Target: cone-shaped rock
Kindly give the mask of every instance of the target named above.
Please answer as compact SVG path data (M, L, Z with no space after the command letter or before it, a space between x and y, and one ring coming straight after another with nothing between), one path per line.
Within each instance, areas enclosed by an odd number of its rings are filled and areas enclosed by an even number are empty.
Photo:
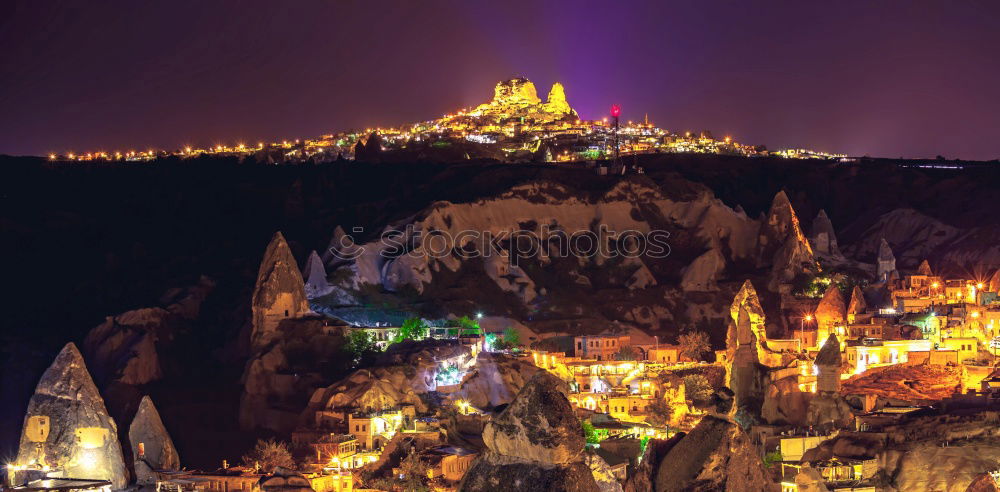
M926 276L933 276L933 272L928 261L929 260L924 259L918 267L918 274Z
M655 492L710 491L767 491L778 490L777 484L771 480L754 446L744 432L733 422L713 416L705 416L698 425L672 448L660 463L655 482Z
M785 192L780 190L774 197L768 214L758 236L758 266L765 266L773 260L778 250L782 248L789 239L794 239L804 244L805 248L811 256L812 251L801 229L799 220Z
M41 378L29 403L21 436L16 465L46 465L68 477L110 480L113 489L125 488L128 480L116 424L108 413L103 400L87 369L82 355L74 344L69 343L62 350Z
M764 320L764 312L760 302L759 297L751 281L748 278L742 285L730 306L730 314L733 322L737 322L740 308L745 306L748 310L752 322L763 325Z
M817 343L823 344L829 334L834 332L835 328L844 324L846 317L847 309L842 295L839 289L836 285L831 284L828 288L816 309L815 317L817 324Z
M302 277L295 260L281 232L276 232L267 248L260 267L252 299L253 325L251 340L254 347L258 347L267 343L280 322L285 319L301 317L309 312L309 308Z
M128 435L132 453L136 480L141 485L155 484L157 478L153 470L178 470L180 466L179 456L173 443L160 417L158 412L149 396L144 396L130 426Z
M865 300L863 292L859 286L855 285L852 291L850 302L847 309L847 313L850 315L856 315L863 314L867 309L867 304Z
M879 248L877 260L876 281L884 281L889 279L892 273L896 272L896 261L894 255L890 246L886 240L882 238Z
M840 343L835 333L830 335L817 354L815 364L821 368L825 367L836 368L839 376L839 370L842 362L842 358L840 350Z
M771 208L758 236L757 261L759 267L771 265L772 269L768 285L769 290L776 291L781 284L789 282L798 274L816 269L816 264L812 248L803 233L793 207L784 191L779 191L772 202Z
M310 299L321 297L329 293L332 289L327 280L327 274L323 262L315 250L310 253L303 271L305 278L305 288L306 296Z
M810 240L811 245L815 253L824 255L835 256L841 256L834 228L825 211L821 209L813 221L811 229Z

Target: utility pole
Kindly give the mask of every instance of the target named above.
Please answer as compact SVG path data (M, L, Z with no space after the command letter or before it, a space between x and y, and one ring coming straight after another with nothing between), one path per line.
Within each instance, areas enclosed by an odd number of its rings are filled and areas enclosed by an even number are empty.
M611 115L613 119L613 154L612 169L620 167L620 174L625 175L625 167L621 160L620 155L619 124L620 111L621 109L619 105L613 104L611 107Z

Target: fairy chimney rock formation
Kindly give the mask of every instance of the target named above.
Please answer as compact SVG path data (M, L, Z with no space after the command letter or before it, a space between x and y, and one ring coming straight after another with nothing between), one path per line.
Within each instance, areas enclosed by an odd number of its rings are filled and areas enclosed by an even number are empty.
M929 276L927 277L933 276L933 272L927 259L924 259L918 267L918 275Z
M757 293L750 280L746 280L737 293L730 307L731 321L727 335L727 350L731 359L739 347L746 346L753 349L757 361L766 366L775 367L781 364L781 354L768 349L766 341L765 315ZM740 320L743 315L745 319Z
M817 325L817 345L822 346L827 337L836 332L838 327L842 327L844 325L847 313L847 308L839 289L836 285L831 284L828 288L818 305L816 310L815 317Z
M301 273L284 237L280 232L276 232L267 248L261 264L252 298L253 327L251 337L252 347L257 348L267 345L281 321L301 317L310 312Z
M811 229L810 242L815 253L822 255L837 257L842 256L838 244L834 228L825 211L821 209L813 221Z
M116 424L107 411L104 401L88 371L81 353L73 343L69 343L60 352L53 363L42 376L28 405L15 464L31 466L47 466L67 477L109 480L113 489L122 489L127 485L129 474L125 466Z
M332 286L328 283L326 270L322 260L314 249L308 257L303 273L305 280L305 290L307 298L312 299L324 296L332 291Z
M876 279L877 281L882 282L889 280L893 273L896 272L896 262L895 257L890 246L886 240L882 238L879 248L877 260Z
M180 460L175 446L167 431L153 402L148 395L143 397L130 426L128 435L132 453L136 482L141 485L155 485L157 477L153 470L178 470L180 466Z
M802 232L797 216L785 192L780 190L774 198L769 212L759 231L757 249L757 263L759 267L771 265L772 269L768 289L772 291L778 291L780 285L791 281L797 275L803 272L816 270L817 266L812 248Z

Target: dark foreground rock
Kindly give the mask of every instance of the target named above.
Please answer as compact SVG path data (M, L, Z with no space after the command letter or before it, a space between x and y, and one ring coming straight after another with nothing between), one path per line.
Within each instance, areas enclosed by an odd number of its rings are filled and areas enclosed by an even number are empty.
M707 416L669 451L660 463L655 482L655 491L660 492L672 492L725 491L730 492L778 490L778 485L770 479L761 460L746 434L734 423L719 417Z

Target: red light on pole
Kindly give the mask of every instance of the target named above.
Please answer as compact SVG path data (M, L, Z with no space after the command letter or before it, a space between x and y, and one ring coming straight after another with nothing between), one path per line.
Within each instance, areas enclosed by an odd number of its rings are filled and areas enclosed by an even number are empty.
M615 104L614 103L611 107L611 115L616 118L620 116L620 111L621 109L619 105Z

